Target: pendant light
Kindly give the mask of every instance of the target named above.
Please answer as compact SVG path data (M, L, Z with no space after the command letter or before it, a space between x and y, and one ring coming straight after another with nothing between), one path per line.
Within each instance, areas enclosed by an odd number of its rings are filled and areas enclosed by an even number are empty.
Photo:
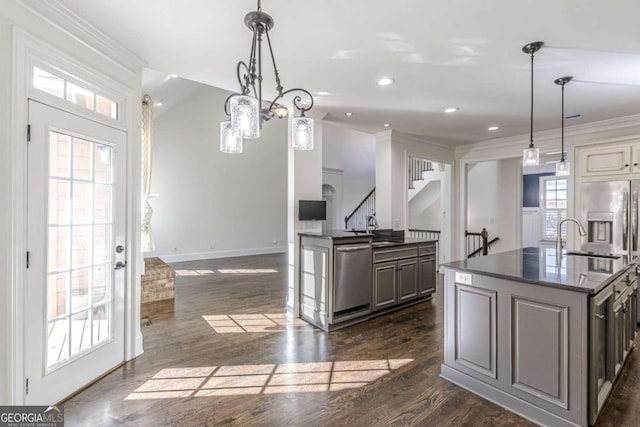
M220 151L227 153L242 153L242 140L259 138L262 125L274 117L283 118L289 114L288 108L278 102L285 96L293 95L292 105L299 112L299 116L293 119L291 132L293 148L297 150L313 150L313 119L304 116L313 106L314 100L310 92L301 88L295 88L287 90L282 86L269 34L275 23L274 19L268 14L262 11L261 0L257 0L257 9L246 14L244 22L252 33L252 43L248 62L240 61L236 67L237 78L240 86L240 91L232 94L225 100L224 109L230 119L221 123L220 128ZM263 76L263 41L266 41L265 50L273 66L275 81L275 99L269 101L263 98L262 90Z
M542 47L544 43L540 41L527 44L522 49L523 53L530 54L531 60L531 104L530 127L530 142L528 147L523 152L523 166L535 166L539 165L539 149L533 145L533 123L534 91L534 54Z
M570 176L570 163L566 160L564 146L564 124L565 120L564 107L564 95L565 85L574 78L571 76L555 79L554 83L561 86L561 94L562 92L561 101L561 142L561 156L560 160L556 165L556 176Z

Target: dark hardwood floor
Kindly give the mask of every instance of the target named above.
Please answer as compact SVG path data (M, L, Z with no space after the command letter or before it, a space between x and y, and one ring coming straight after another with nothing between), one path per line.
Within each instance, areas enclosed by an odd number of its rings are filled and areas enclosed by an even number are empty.
M172 264L177 272L175 312L152 317L152 324L143 328L145 353L64 403L66 425L185 426L226 425L273 426L390 426L411 425L434 426L524 426L533 424L440 378L439 374L443 356L443 307L441 291L430 301L328 334L297 323L283 325L282 315L286 292L287 262L284 254L277 254ZM599 421L598 426L640 426L640 358L635 350Z

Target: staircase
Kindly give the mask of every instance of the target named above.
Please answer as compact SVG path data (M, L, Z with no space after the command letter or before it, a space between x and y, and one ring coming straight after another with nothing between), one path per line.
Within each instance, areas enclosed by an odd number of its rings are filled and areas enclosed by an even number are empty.
M424 180L423 172L433 171L434 170L432 162L427 160L422 159L413 157L409 157L408 162L409 162L408 169L408 189L410 190L415 189L415 181L420 181Z
M371 215L375 215L375 186L364 198L351 214L346 216L344 220L346 230L365 230L367 225L367 220Z

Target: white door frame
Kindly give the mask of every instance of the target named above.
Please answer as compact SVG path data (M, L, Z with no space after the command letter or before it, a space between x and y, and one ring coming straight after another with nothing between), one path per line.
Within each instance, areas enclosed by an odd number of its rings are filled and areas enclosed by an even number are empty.
M84 42L79 43L87 50L76 55L93 59L93 66L88 66L83 58L77 59L59 50L18 27L12 27L12 59L11 140L12 168L11 221L14 231L12 235L10 298L8 357L11 404L23 405L25 392L24 361L25 296L23 286L26 281L26 267L25 258L27 250L26 234L27 152L26 146L28 113L27 104L29 98L104 122L127 132L128 149L127 154L127 193L126 238L128 268L126 273L125 316L125 360L130 360L143 352L139 318L140 302L140 275L144 268L140 245L140 137L138 124L140 116L140 86L141 64L128 68L103 54L98 54ZM119 102L120 119L114 123L92 112L71 106L67 102L31 88L31 69L36 63L58 71L66 77L100 89L102 93ZM121 75L115 72L110 75L98 70L100 61L104 61L104 68L112 70L119 68ZM72 36L71 40L77 43L80 39ZM106 48L109 41L99 47ZM129 85L121 82L128 81Z

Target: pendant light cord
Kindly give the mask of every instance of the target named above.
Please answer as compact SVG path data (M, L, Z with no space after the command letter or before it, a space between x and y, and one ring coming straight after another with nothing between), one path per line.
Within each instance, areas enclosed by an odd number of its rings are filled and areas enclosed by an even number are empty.
M565 157L564 144L564 124L565 120L564 105L564 98L565 82L562 83L561 91L562 95L561 96L561 104L562 102L561 109L562 118L561 127L561 157L560 162L565 162L566 161Z
M529 148L534 148L533 137L533 126L534 92L534 50L531 53L531 100L530 123L530 141Z

